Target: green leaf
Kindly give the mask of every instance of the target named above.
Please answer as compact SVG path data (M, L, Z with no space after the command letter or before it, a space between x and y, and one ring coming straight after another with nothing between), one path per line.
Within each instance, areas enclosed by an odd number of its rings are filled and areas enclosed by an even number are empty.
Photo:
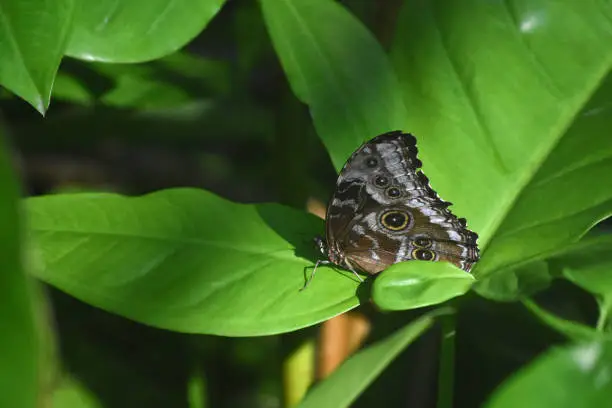
M245 2L234 11L233 37L236 48L236 63L240 71L239 78L246 79L251 75L256 63L261 60L262 57L270 52L272 47L258 2Z
M498 271L492 276L481 279L474 285L475 289L481 296L500 301L511 301L526 297L546 288L554 277L564 276L571 281L586 290L606 298L612 295L612 280L610 280L608 272L612 266L610 255L612 248L612 236L590 234L578 242L570 244L555 250L544 256L546 261L527 262L509 270Z
M587 238L558 250L547 257L547 261L532 262L518 267L510 272L502 271L488 278L476 282L475 287L477 292L481 295L491 299L505 301L524 299L525 306L546 324L561 333L575 340L589 340L601 338L603 334L599 330L606 324L612 300L612 282L609 277L612 264L610 256L612 247L612 236L605 235L599 236L592 234ZM546 287L553 277L564 276L579 286L596 295L599 302L600 312L600 317L597 329L576 322L565 320L543 309L531 300L525 298Z
M612 296L612 275L610 272L612 269L612 235L604 235L600 236L590 237L572 245L562 252L551 259L553 267L560 270L564 277L586 290L594 294L606 297Z
M262 7L269 32L295 94L310 107L316 128L338 169L361 142L379 133L402 127L417 134L425 172L442 196L456 204L452 211L468 218L469 227L479 233L482 258L474 270L475 277L484 277L496 271L514 272L525 260L538 261L553 250L577 239L597 222L612 213L612 192L598 181L612 176L612 148L606 137L612 123L607 102L612 94L612 78L608 77L612 63L612 6L601 2L576 0L560 4L541 1L531 2L528 9L520 2L440 1L407 0L397 24L397 37L391 54L402 84L400 89L381 49L363 27L336 2L319 0L296 4L285 1L261 0ZM543 274L526 293L547 283ZM409 111L405 112L396 95L401 90ZM557 39L569 36L572 40L562 44ZM566 62L568 53L578 57ZM519 297L518 293L508 293L503 296ZM491 58L491 49L495 49L496 58Z
M99 0L95 2L79 0L75 17L75 28L68 47L67 54L76 58L109 62L140 62L155 59L171 53L184 46L202 31L223 5L224 0L124 0L119 2L114 0Z
M475 281L472 275L448 263L432 263L416 261L394 264L374 280L372 295L373 300L381 309L390 310L405 310L438 304L467 292Z
M0 268L0 344L0 407L37 407L39 372L38 364L39 347L34 316L31 282L27 280L24 270L22 249L21 218L19 208L19 187L12 169L12 161L4 144L2 129L0 129L0 207L0 257L2 261Z
M300 291L317 255L311 239L322 229L321 221L305 213L275 204L248 205L229 202L205 191L193 189L173 189L133 198L112 194L83 193L32 198L26 202L33 237L39 246L39 255L47 267L37 273L42 280L90 304L146 324L182 332L205 333L232 336L263 335L289 331L314 324L355 307L359 303L355 294L358 283L349 273L343 274L330 268L321 268L308 289Z
M612 3L593 0L484 2L479 0L407 0L400 15L392 54L396 71L401 77L404 99L409 109L405 124L417 135L425 172L442 197L455 203L454 213L467 218L469 227L480 235L481 259L473 271L478 279L503 269L507 271L524 261L541 259L549 252L577 239L596 223L612 213L612 190L602 181L612 178L612 145L609 141L609 130L612 126L609 101L612 94Z
M545 261L535 261L530 263L499 271L492 275L484 277L476 282L473 289L480 295L489 299L500 301L514 301L528 297L538 292L547 288L551 283L553 278L549 269L549 264Z
M337 369L326 379L312 388L298 408L308 408L312 407L321 408L337 408L348 407L352 403L398 354L433 325L437 316L450 314L452 310L448 308L442 308L426 314L412 322L385 339L371 345L352 356Z
M594 342L569 346L548 351L528 366L516 373L497 390L485 406L489 408L541 407L572 408L597 408L609 405L610 397L612 393L612 377L609 370L612 365L612 342Z
M293 1L289 0L261 0L264 18L274 46L295 95L309 106L316 130L327 148L336 169L340 169L352 152L363 142L380 133L401 128L405 125L405 109L399 91L399 84L382 48L362 24L338 3L330 0Z
M53 83L70 34L72 17L74 5L72 0L20 0L18 1L1 1L0 6L0 84L28 102L37 110L44 115L49 106Z
M612 280L611 276L612 266L612 235L590 237L572 245L551 260L552 266L563 276L572 282L595 295L599 304L600 314L597 327L602 330L605 326L610 326L609 317L612 310Z
M553 278L562 276L595 295L599 303L601 318L600 316L599 329L605 324L612 305L612 283L609 272L612 267L612 237L608 235L600 235L590 234L579 242L570 244L547 255L545 261L528 262L509 271L500 271L475 283L474 288L481 296L500 301L513 301L526 298L547 287ZM560 319L561 324L556 324L557 317L547 312L537 308L541 311L551 318L543 318L544 321L556 320L550 325L557 328L563 325L564 320ZM589 327L585 327L590 332L594 330Z

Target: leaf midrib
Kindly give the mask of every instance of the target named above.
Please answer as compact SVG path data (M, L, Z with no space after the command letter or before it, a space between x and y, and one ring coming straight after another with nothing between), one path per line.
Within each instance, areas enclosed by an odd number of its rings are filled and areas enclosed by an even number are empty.
M20 64L23 70L27 75L30 84L41 97L42 93L38 87L28 66L25 62L25 59L15 35L14 29L13 29L9 19L5 11L3 10L2 3L0 3L0 19L2 23L6 28L7 32L9 33L8 37L8 41L11 46L15 51Z
M496 234L503 222L510 213L517 203L523 192L532 181L554 149L556 148L571 126L579 113L598 88L609 72L612 64L612 54L608 54L607 60L601 64L600 72L594 73L591 87L586 91L582 93L582 97L574 97L575 103L560 112L557 125L551 128L551 132L550 143L543 144L540 149L540 153L535 155L531 163L526 165L524 171L520 175L514 187L506 189L506 198L510 197L510 199L502 200L502 209L489 225L491 225L484 235L490 237L489 240L481 245L483 252L489 244L496 238Z
M294 260L299 259L295 256L287 256L286 253L295 251L295 247L272 249L272 251L264 251L248 246L241 247L219 240L205 240L197 238L173 237L153 235L142 235L130 233L120 232L92 231L83 231L63 229L56 229L35 227L30 231L45 233L53 233L83 235L92 235L149 240L153 240L172 243L178 243L186 245L199 245L220 248L257 255L264 255L285 260Z

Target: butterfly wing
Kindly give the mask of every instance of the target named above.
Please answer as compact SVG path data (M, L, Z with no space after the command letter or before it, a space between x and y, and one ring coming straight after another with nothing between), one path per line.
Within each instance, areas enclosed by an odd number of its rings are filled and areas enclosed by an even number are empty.
M378 136L361 146L348 160L339 175L336 190L328 206L326 229L330 260L342 266L370 273L377 273L394 263L414 259L432 261L449 261L468 272L479 258L476 234L466 228L465 219L459 219L448 210L450 203L444 202L430 186L427 177L419 170L421 163L417 156L416 139L412 135L399 132L391 132Z

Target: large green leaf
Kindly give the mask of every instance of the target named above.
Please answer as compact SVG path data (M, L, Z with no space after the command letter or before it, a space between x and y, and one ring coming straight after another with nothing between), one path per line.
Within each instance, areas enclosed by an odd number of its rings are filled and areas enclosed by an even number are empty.
M401 128L405 125L405 110L399 91L399 84L381 47L362 24L339 4L330 0L293 1L289 0L261 0L262 9L269 32L291 86L296 96L309 106L316 130L326 146L336 169L340 169L353 150L366 140L380 133Z
M111 62L137 62L155 59L168 54L182 47L202 31L223 5L224 0L121 0L98 0L94 2L79 0L75 16L75 28L68 47L67 54L81 59Z
M609 101L612 94L612 79L609 75L612 62L612 3L592 0L484 2L477 0L407 0L399 19L392 54L408 107L407 128L417 134L425 171L440 194L456 204L455 212L468 219L468 223L479 235L483 256L473 272L480 278L528 259L536 260L560 245L576 240L595 223L612 213L612 189L601 181L612 178L612 145L609 141L609 130L612 125Z
M43 280L88 303L150 325L178 331L236 336L269 334L289 331L322 321L357 305L356 280L327 268L321 268L307 290L300 291L316 257L311 238L322 229L321 222L313 216L275 204L249 205L232 203L207 192L194 189L173 189L133 198L110 194L70 194L27 199L27 206L32 235L40 250L39 255L46 266L36 273Z
M19 191L18 184L12 170L12 161L4 144L4 138L0 128L0 222L1 226L0 235L0 303L0 407L16 407L33 408L37 406L38 388L40 378L38 367L39 347L34 316L34 307L30 284L24 272L22 248L21 223L21 215L19 209Z
M0 0L0 84L28 102L41 113L45 113L49 105L53 82L67 43L71 28L71 21L74 7L73 0L21 0L17 1L7 0Z
M315 125L338 169L360 142L381 132L401 127L417 133L424 169L442 196L455 203L454 212L468 218L469 226L479 233L483 256L473 273L480 277L501 269L511 273L513 266L527 258L535 261L559 246L577 239L595 223L612 213L612 192L598 181L612 176L612 146L607 142L606 131L612 124L607 103L612 87L608 74L612 65L612 9L611 5L595 1L554 3L543 1L498 3L475 1L406 1L398 23L392 58L403 85L397 89L394 75L389 69L383 52L364 28L336 3L322 0L300 3L262 0L264 15L275 46L295 94L310 106ZM403 92L407 113L397 97L397 91ZM560 37L570 39L560 44Z
M551 350L526 367L515 374L496 391L486 406L488 408L540 407L575 408L596 408L608 406L612 392L612 377L609 372L612 365L612 342L605 342L601 341L581 344Z
M437 316L450 313L452 309L444 308L429 313L412 322L385 339L371 345L352 356L345 362L326 379L314 387L306 396L299 408L315 407L320 408L340 408L349 406L399 353L433 325Z

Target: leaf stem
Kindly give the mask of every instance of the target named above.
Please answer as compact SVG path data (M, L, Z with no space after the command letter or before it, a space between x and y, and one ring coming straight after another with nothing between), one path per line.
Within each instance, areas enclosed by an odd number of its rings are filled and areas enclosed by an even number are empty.
M438 389L437 408L453 408L453 402L454 374L456 319L456 314L446 315L440 317L441 327L442 325L438 379Z
M596 325L596 330L600 332L603 332L607 323L609 310L610 310L610 305L606 298L602 300L598 302L599 310L599 314L598 319Z

